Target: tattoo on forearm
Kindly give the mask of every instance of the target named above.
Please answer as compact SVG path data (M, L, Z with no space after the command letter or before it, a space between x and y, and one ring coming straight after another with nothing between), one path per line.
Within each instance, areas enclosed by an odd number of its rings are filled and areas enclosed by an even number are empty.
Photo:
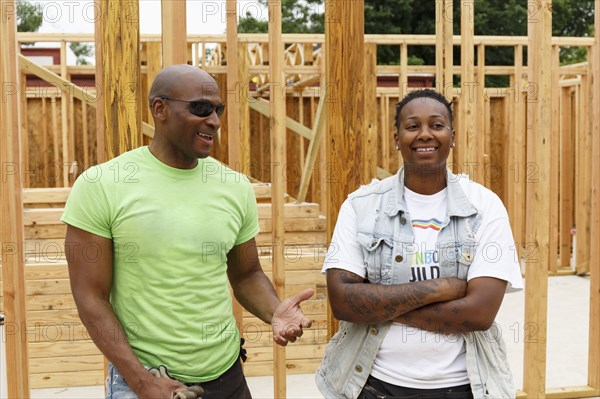
M382 321L391 319L402 313L417 309L430 303L427 299L430 296L436 294L440 283L431 279L428 285L420 284L407 284L395 286L393 289L397 290L395 295L390 295L390 286L362 284L347 284L345 288L344 297L345 302L353 312L368 319L372 319L374 316ZM339 278L345 282L357 282L353 274L339 271Z

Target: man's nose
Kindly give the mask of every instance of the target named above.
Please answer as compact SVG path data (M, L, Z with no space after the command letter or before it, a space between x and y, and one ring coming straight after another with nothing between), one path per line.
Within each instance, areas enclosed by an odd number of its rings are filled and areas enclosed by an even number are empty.
M220 123L220 118L214 110L206 119L205 122L208 126L214 127L215 130L220 128L221 122Z

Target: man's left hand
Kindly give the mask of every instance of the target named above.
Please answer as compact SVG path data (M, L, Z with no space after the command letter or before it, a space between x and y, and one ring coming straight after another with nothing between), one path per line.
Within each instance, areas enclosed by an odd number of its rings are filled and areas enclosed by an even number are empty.
M278 305L274 312L271 324L272 324L274 341L281 346L286 346L288 342L295 342L303 333L303 328L309 328L313 322L306 317L299 306L301 302L310 298L314 293L314 289L308 289L300 293L285 300Z

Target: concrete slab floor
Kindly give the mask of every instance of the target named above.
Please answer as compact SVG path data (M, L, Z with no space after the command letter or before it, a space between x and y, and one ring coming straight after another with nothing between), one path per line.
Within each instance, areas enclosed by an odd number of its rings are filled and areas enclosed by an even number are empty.
M547 388L587 385L587 375L589 308L589 277L563 276L549 278L548 291L547 374ZM524 292L506 295L496 320L507 346L508 355L516 386L522 388L523 374L523 350L524 342L529 339L537 339L538 333L537 326L524 324ZM67 399L98 399L103 398L104 387L98 386L72 388L32 390L31 398L36 399L62 398ZM287 375L287 397L291 399L301 398L305 399L322 398L315 386L314 375ZM273 377L252 377L248 379L251 390L255 399L273 399Z

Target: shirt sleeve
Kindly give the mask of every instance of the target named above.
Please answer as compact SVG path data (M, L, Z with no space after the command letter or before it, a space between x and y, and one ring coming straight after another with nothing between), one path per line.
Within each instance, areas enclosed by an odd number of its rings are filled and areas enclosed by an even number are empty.
M346 270L365 278L366 274L366 268L362 250L357 240L357 217L356 213L351 205L350 200L348 198L342 205L339 212L337 221L322 270L323 273L330 269L336 268Z
M93 173L84 173L78 177L73 186L67 200L61 221L65 223L102 237L112 239L111 215L110 208L107 197L100 179L93 178L90 176L101 176L101 171L100 166L96 166L91 169L99 168Z
M238 245L246 242L256 236L260 232L258 217L258 211L255 194L252 186L249 182L246 186L245 205L243 219L241 228L236 240L235 245Z
M510 226L508 216L504 207L497 198L497 206L501 208L493 212L487 212L487 214L496 215L488 221L484 220L477 232L475 237L477 244L473 261L469 269L467 280L479 277L492 277L507 281L507 292L513 292L523 290L523 282L516 247Z

